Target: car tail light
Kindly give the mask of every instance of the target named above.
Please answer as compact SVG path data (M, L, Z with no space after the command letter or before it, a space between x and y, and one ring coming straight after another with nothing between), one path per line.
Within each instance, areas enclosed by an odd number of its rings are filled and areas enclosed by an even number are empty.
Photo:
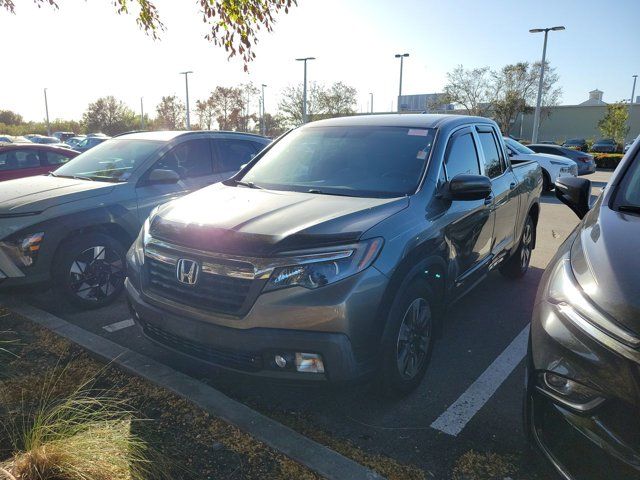
M582 162L587 163L589 160L589 158L587 157L578 157L577 159Z

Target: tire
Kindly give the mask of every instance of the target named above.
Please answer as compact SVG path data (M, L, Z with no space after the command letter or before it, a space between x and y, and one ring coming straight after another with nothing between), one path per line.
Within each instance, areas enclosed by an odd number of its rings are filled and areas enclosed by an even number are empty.
M112 302L123 290L126 273L125 248L119 241L107 235L100 233L91 233L69 241L61 245L53 267L54 288L70 303L80 308L89 309L102 307Z
M524 276L528 270L531 258L533 243L535 236L535 226L531 215L527 215L521 238L517 249L505 262L500 268L500 272L506 277L512 279L518 279Z
M433 297L427 281L416 279L398 291L387 316L385 331L383 335L381 352L380 379L383 393L389 396L403 396L411 392L421 383L429 363L432 349L435 323L433 315Z
M555 187L551 181L549 173L545 170L542 171L543 183L543 192L548 192L552 191Z

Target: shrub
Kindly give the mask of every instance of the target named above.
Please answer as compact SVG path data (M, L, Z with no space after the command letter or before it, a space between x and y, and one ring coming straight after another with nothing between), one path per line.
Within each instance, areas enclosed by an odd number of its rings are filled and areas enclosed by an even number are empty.
M614 169L617 167L624 155L622 154L599 154L595 153L597 154L593 154L597 167L600 168Z

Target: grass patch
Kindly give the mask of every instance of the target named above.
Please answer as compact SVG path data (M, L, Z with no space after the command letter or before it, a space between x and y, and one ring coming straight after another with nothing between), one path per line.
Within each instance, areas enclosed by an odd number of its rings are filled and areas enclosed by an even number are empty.
M82 349L18 316L0 310L0 331L11 330L16 341L8 348L13 354L0 358L0 368L8 373L0 381L0 421L6 428L0 431L0 465L19 480L93 480L232 479L318 479L317 475L236 428L207 413L185 400L140 378L132 376L111 365L107 366L87 355Z

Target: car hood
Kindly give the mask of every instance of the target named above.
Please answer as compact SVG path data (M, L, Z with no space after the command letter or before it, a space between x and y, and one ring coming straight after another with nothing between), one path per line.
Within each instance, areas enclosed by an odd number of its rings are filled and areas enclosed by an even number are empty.
M561 163L568 166L570 166L576 163L564 157L552 154L537 153L533 154L525 154L519 153L512 158L519 160L534 161L538 161L542 158L547 160Z
M634 252L635 239L640 238L640 216L614 211L599 201L587 215L578 236L571 249L571 262L576 278L584 291L598 307L622 325L632 331L640 334L640 260L640 256Z
M95 196L108 194L115 188L114 184L49 176L36 176L2 182L0 190L0 216L29 214L41 212L51 207L74 201L83 200Z
M263 190L217 184L181 198L163 206L152 220L150 230L153 237L176 244L207 251L255 256L267 256L275 253L341 244L357 241L363 233L381 221L408 206L409 201L406 197L391 199L346 197L287 191Z

